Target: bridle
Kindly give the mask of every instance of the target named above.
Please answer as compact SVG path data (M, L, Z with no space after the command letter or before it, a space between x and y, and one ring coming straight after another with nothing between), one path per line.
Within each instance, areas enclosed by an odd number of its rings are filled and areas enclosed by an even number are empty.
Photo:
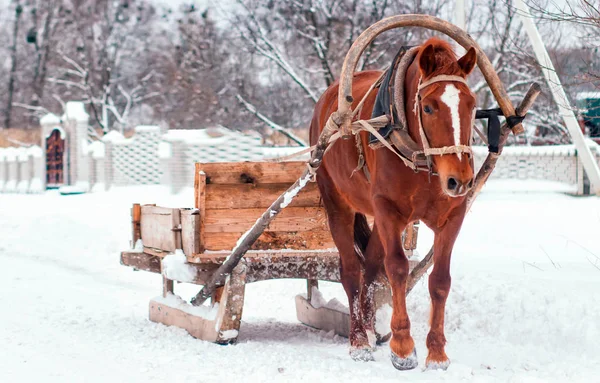
M448 154L468 153L472 157L472 149L470 145L461 145L463 144L449 146L445 146L437 148L432 148L425 132L422 122L422 111L421 104L422 102L420 94L422 90L433 84L441 82L456 82L464 84L468 87L466 80L462 77L453 75L437 75L423 82L419 78L419 83L415 97L415 102L413 112L417 115L419 133L424 150L418 151L413 154L415 157L421 154L427 158L428 167L431 172L431 156L437 155L442 156Z

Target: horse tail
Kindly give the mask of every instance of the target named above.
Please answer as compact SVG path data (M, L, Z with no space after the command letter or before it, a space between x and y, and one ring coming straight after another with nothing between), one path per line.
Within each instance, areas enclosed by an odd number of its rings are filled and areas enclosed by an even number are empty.
M355 250L360 260L364 263L365 259L366 251L370 236L371 236L371 230L369 226L365 215L360 213L355 213L354 228L354 244Z

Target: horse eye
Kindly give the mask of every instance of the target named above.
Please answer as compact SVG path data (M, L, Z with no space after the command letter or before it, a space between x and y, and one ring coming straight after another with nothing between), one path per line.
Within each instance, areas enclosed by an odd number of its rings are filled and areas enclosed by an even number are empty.
M433 113L433 109L428 105L427 105L423 107L423 111L428 114L432 114Z

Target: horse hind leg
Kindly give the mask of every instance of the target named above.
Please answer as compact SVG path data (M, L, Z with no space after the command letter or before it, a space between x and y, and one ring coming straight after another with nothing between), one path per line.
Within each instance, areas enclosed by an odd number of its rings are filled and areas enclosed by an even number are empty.
M376 225L371 233L365 216L357 214L355 225L355 241L359 239L360 233L364 233L368 230L370 237L366 248L364 265L363 282L361 292L361 309L367 335L372 346L386 342L391 336L391 332L388 324L377 323L377 317L379 310L385 310L386 303L391 310L391 297L389 285L385 276L385 272L383 264L384 256L384 250L380 240ZM360 226L364 226L362 230L357 230ZM380 320L385 320L385 318L380 318Z
M356 361L369 361L374 360L371 347L365 329L360 304L360 300L362 265L362 260L355 247L354 235L355 213L352 208L345 203L334 187L325 180L321 179L318 183L327 213L331 234L340 256L340 276L341 282L348 298L350 313L350 330L349 334L350 348L350 356Z

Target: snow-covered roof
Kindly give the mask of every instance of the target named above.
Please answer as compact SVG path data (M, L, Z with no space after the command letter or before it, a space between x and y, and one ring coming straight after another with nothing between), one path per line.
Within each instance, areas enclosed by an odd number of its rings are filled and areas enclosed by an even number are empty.
M9 162L14 161L16 160L17 156L18 153L16 148L12 147L8 147L3 150L5 159Z
M66 120L71 119L78 121L83 121L87 122L89 118L88 114L85 110L85 106L83 102L77 101L70 101L66 103L65 109L65 113L62 118Z
M95 141L93 142L87 146L88 153L90 153L92 158L98 159L99 158L104 158L105 156L105 144L101 141Z
M117 131L113 130L108 133L102 137L102 141L106 142L110 142L114 143L126 141L126 138L120 133Z
M581 92L577 93L576 98L577 100L596 99L600 99L600 92L596 91L595 92L591 92L587 91L589 92Z
M135 132L139 133L144 132L160 132L160 128L159 126L149 125L139 125L141 126L137 126L134 128Z
M17 153L18 160L21 162L27 161L28 159L28 149L23 147L21 147L16 149Z
M43 152L40 146L34 145L26 149L28 153L28 154L36 158L41 158L43 154Z
M230 141L238 141L259 140L259 137L252 137L236 131L231 130L222 126L209 127L211 128L192 130L182 130L178 129L174 130L170 130L162 136L165 141L184 141L190 144L211 146L209 145L218 145Z
M49 113L45 115L40 119L40 124L43 125L49 125L60 124L61 122L60 118L54 114L53 113Z

